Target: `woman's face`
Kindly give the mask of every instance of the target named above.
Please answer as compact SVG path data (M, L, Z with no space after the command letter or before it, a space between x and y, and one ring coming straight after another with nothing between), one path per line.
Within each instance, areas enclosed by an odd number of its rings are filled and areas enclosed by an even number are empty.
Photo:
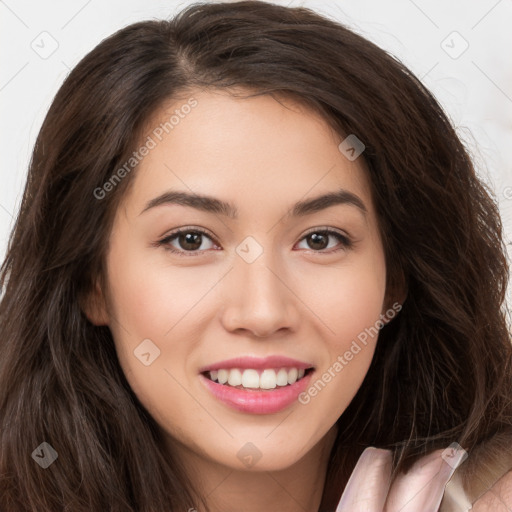
M351 161L338 147L343 138L335 134L321 117L287 99L284 106L268 95L239 100L224 92L196 92L163 108L149 123L134 180L116 214L107 257L108 306L101 316L112 332L121 366L136 396L176 446L201 459L238 469L277 470L291 466L324 440L361 385L371 361L376 343L375 327L385 310L385 260L362 158Z

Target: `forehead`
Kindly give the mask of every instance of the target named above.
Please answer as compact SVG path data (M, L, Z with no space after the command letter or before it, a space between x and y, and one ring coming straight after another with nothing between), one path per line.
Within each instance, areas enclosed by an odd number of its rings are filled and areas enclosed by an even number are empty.
M151 140L151 148L138 166L135 178L136 185L132 190L139 207L143 207L142 201L162 192L162 188L173 188L222 197L227 196L248 200L247 193L254 199L259 195L272 202L281 203L300 199L341 188L347 189L363 197L366 202L371 202L368 178L363 158L350 162L337 147L343 139L318 112L292 98L261 95L248 98L235 96L229 91L192 91L165 103L147 121L140 144Z

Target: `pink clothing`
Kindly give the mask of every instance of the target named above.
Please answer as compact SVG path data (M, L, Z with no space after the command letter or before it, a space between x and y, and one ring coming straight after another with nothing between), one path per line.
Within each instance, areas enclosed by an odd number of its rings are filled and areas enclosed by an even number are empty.
M418 460L407 473L398 477L389 490L389 480L391 472L391 451L369 447L364 450L357 463L347 484L337 508L337 512L465 512L470 509L471 505L463 489L458 475L452 478L457 467L467 458L467 454L456 442L444 450L438 450Z

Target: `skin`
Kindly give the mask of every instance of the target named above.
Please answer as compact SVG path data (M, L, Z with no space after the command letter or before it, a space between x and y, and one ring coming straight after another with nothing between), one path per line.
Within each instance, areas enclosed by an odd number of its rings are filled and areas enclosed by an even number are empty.
M512 508L512 469L495 482L491 488L483 493L477 500L473 502L473 506L472 511L477 512L509 512ZM472 493L471 497L473 498L471 501L476 497Z
M93 324L110 326L120 363L135 394L164 431L169 449L177 453L214 512L277 510L290 512L319 509L327 462L336 431L335 422L347 407L364 379L374 353L376 337L369 337L367 345L306 405L296 402L279 413L257 415L235 411L213 397L199 380L199 367L233 357L283 355L311 363L315 368L313 383L346 351L361 332L374 325L394 301L386 302L386 264L363 158L349 161L337 147L344 138L334 132L319 115L289 99L279 102L267 95L248 99L235 98L226 91L193 91L189 96L169 102L149 120L146 136L192 96L199 103L142 160L115 216L106 262L108 290L97 289L98 296L90 301L87 313ZM171 189L212 196L232 203L238 209L238 219L175 204L160 205L141 213L150 200ZM342 188L358 196L367 209L366 215L352 204L338 204L303 217L286 217L294 203ZM203 236L201 246L191 255L177 237L166 245L186 253L182 257L156 244L175 229L189 226L209 231L211 238ZM347 249L331 234L323 249L304 234L312 228L331 229L351 238L353 245ZM146 367L133 353L143 339L150 339L160 349L160 355ZM264 251L253 263L247 263L235 250L250 235ZM236 453L250 441L262 456L251 468L246 466ZM190 507L202 510L197 502Z

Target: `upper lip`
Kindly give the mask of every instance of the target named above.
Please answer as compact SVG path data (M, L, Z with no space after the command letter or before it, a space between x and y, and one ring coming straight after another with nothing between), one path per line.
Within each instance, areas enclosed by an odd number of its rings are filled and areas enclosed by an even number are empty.
M214 370L238 368L239 369L263 369L288 367L300 369L306 369L314 367L311 363L301 361L284 356L275 355L262 358L250 356L240 357L217 362L200 368L199 372L201 373Z

